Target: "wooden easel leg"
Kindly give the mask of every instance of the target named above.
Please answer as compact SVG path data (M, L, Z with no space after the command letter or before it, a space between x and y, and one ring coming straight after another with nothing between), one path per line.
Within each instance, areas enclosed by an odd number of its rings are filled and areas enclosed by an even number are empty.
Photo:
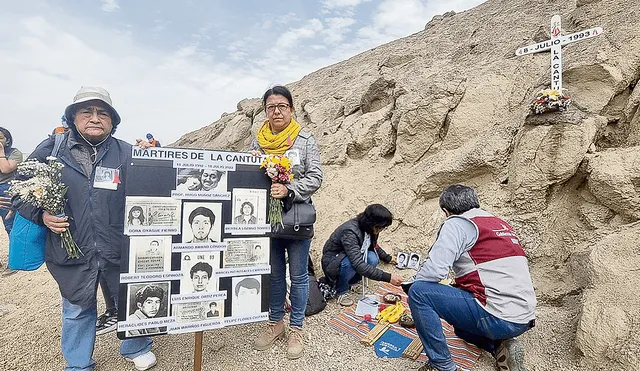
M195 333L195 338L194 361L194 371L201 371L202 369L202 362L203 340L203 333L204 332L200 331Z

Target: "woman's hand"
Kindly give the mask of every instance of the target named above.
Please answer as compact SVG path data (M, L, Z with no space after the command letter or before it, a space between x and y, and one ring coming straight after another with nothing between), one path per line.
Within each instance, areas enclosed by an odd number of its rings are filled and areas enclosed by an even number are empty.
M256 150L252 150L248 152L250 153L250 154L256 157L258 157L262 156L262 153L260 151Z
M392 274L391 277L390 283L395 286L400 286L402 282L404 282L405 278L401 276L396 274Z
M62 217L58 217L53 215L46 211L44 211L42 217L43 222L53 233L59 234L63 233L69 227L69 223L67 222L68 216Z
M396 265L397 265L397 259L394 257L392 257L391 261L387 264Z
M270 190L272 198L273 197L279 199L285 198L288 194L288 190L286 186L284 184L278 183L273 183L271 186L271 190Z

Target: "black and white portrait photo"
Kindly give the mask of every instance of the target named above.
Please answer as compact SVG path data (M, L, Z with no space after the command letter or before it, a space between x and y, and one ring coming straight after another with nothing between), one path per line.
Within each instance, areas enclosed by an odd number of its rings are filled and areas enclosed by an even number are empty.
M257 264L265 264L263 265L269 264L269 246L262 242L255 243L254 241L251 257L251 261Z
M261 275L254 276L234 277L232 279L232 291L233 295L232 302L232 317L243 317L261 313L261 293L262 289L261 284Z
M240 206L240 214L234 217L233 224L257 224L257 219L255 215L255 208L253 204L249 201L244 201Z
M234 188L232 192L233 206L233 216L232 224L266 224L266 215L267 199L266 190L262 189L246 189Z
M192 252L181 254L181 270L183 273L183 277L180 282L180 294L212 292L217 291L218 287L218 280L213 278L214 270L220 268L220 252Z
M397 263L396 267L400 269L402 269L406 268L408 261L408 254L404 252L401 252L397 254L397 259L396 257Z
M419 269L419 265L420 261L421 258L419 254L415 253L411 253L409 260L407 264L407 268L417 270Z
M183 206L183 214L182 243L203 243L220 242L221 236L221 228L222 204L210 202L185 202Z
M171 270L171 236L136 236L130 238L129 273L141 273L162 272Z
M302 164L300 162L300 157L299 150L297 149L291 149L285 152L285 156L290 160L292 166L298 165Z
M95 176L95 180L99 182L113 182L114 180L114 173L116 169L107 168L101 167L97 167L96 169Z
M153 282L155 283L128 284L128 309L126 321L132 321L143 320L167 317L168 311L168 299L170 282ZM146 328L127 331L127 336L138 336L152 334L162 333L166 332L166 327L154 327L152 328Z
M186 192L205 191L218 191L223 192L227 190L226 172L221 170L207 169L179 168L177 172L176 183L176 191Z
M207 310L206 314L206 318L219 318L221 315L221 311L222 305L219 304L221 303L215 302L209 302L207 305L208 312Z

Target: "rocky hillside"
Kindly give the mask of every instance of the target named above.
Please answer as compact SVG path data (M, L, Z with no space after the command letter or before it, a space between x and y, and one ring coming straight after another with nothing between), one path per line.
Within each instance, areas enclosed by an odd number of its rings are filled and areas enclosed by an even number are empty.
M640 251L636 239L640 234L640 91L636 85L640 76L640 3L636 0L491 0L467 12L434 17L423 31L366 52L313 73L292 84L297 120L314 133L321 147L325 172L324 185L315 199L320 214L313 249L317 257L325 239L338 224L362 210L369 203L380 202L390 206L396 218L392 228L382 236L382 243L392 250L411 250L425 253L443 216L436 203L441 189L452 183L464 183L478 188L483 206L511 222L521 235L529 257L539 304L539 319L551 325L538 327L525 336L537 339L526 359L532 370L554 370L565 367L583 370L640 370L640 297L635 290L639 285ZM516 48L549 39L549 19L556 13L562 16L564 35L600 25L605 31L603 35L563 47L564 84L573 101L568 112L530 117L528 107L537 91L550 85L550 53L515 57ZM201 129L183 136L174 146L244 151L265 117L258 98L239 101L238 110Z

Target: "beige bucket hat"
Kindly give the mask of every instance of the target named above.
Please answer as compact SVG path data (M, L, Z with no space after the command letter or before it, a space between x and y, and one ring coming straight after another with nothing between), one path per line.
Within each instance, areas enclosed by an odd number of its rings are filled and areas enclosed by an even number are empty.
M65 117L70 121L72 117L76 106L81 103L93 100L99 100L107 104L111 111L112 115L112 124L115 129L122 119L112 105L112 101L108 92L104 88L96 87L82 86L73 99L73 103L68 106L65 110Z

